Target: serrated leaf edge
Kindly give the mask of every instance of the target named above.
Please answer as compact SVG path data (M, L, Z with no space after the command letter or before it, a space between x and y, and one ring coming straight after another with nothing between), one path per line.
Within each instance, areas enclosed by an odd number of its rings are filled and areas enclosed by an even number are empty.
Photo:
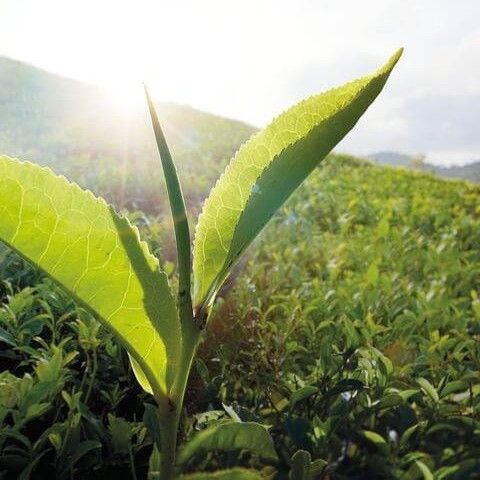
M0 159L5 159L8 161L20 164L24 166L39 169L48 175L63 182L69 187L73 188L80 193L87 194L93 201L109 210L115 215L117 219L129 228L133 233L146 259L155 263L158 268L159 274L163 276L168 286L173 305L175 305L170 284L168 277L160 267L160 263L157 257L152 254L146 241L142 240L138 228L130 222L128 218L120 214L114 206L106 201L103 197L95 195L91 190L82 188L75 182L71 181L63 175L57 174L49 167L40 165L30 161L24 161L17 158L6 155L0 155ZM167 393L162 390L151 370L140 356L133 352L133 349L129 342L125 341L122 335L96 311L92 307L40 266L26 257L12 245L0 238L0 242L6 245L18 255L30 264L34 263L36 268L43 272L46 276L53 280L57 285L65 291L88 311L101 321L103 326L114 332L115 336L133 358L137 361L148 380L156 397L160 398L165 397ZM152 321L152 326L156 330L154 325Z
M274 117L266 127L255 133L244 143L243 143L229 162L224 171L217 180L210 192L204 203L196 225L195 232L193 254L193 264L195 267L196 247L196 240L199 230L199 226L207 208L211 201L212 195L217 189L224 177L228 175L238 157L267 130L281 117L309 102L314 98L326 95L330 95L336 91L345 89L361 80L365 81L365 85L355 94L355 99L363 92L370 81L392 70L400 58L403 52L403 48L399 48L382 66L372 73L355 79L338 86L328 89L318 94L312 95L290 107ZM292 142L278 153L263 169L256 178L258 180L269 168L276 158L288 148L290 148L301 141L322 123L324 123L338 114L339 110L338 110L326 115L310 128L303 137ZM211 296L214 295L217 285L226 279L222 277L229 257L228 253L224 263L217 275L212 282L204 298L200 300L198 305L194 297L196 311L204 303L209 304L212 300ZM253 186L243 208L244 211L252 196ZM233 239L241 217L241 213L233 233L232 238ZM204 265L202 265L202 277L203 273ZM196 291L196 284L194 284L194 291ZM340 110L344 108L343 105Z

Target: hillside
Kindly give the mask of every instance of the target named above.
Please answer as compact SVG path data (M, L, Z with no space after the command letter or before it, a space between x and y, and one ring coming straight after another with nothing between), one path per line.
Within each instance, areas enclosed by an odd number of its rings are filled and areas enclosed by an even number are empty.
M433 173L441 177L462 179L480 183L480 161L476 161L471 163L463 165L455 165L447 167L443 167L426 162L422 165L422 169ZM389 165L397 167L410 168L414 168L415 156L395 152L383 151L368 155L368 158L372 160L379 165Z
M158 169L156 148L145 106L127 111L117 104L106 91L98 87L60 77L23 63L0 57L0 153L52 166L57 172L66 173L75 181L100 193L108 183L111 192L116 192L114 201L121 206L139 203L139 189L146 184L156 181L158 186L162 184ZM202 112L187 106L159 103L158 110L170 145L180 170L190 180L192 194L207 191L237 148L256 130L247 124ZM158 196L140 206L153 210Z
M189 472L236 466L262 468L268 479L300 478L292 472L292 456L300 449L310 452L317 474L310 479L478 479L480 451L480 348L480 235L480 186L465 181L445 181L427 172L382 167L349 156L331 154L279 211L249 250L217 302L188 386L181 439L188 439L205 426L238 419L268 425L280 458L273 464L252 453L215 452L188 465ZM0 478L50 478L54 470L58 478L131 479L132 469L145 478L156 432L151 428L152 398L137 385L125 352L95 318L41 272L31 267L8 249L0 245ZM101 89L64 79L9 60L0 60L0 151L49 165L132 212L127 214L160 260L173 285L176 281L170 216L164 213L163 177L145 112L126 115ZM250 126L182 106L160 104L159 109L180 168L188 204L198 207L234 150L255 130Z
M152 213L162 211L163 185L161 172L158 167L156 150L146 109L143 105L133 110L125 110L102 88L55 75L24 63L0 57L0 153L51 166L57 172L66 174L81 185L106 196L119 207L139 208ZM185 183L189 185L187 194L196 206L205 196L229 159L237 149L257 129L244 123L210 114L186 106L159 102L158 109L170 145ZM480 181L480 161L466 166L439 167L426 163L424 168L440 176ZM394 152L378 152L368 156L378 164L410 168L412 156Z

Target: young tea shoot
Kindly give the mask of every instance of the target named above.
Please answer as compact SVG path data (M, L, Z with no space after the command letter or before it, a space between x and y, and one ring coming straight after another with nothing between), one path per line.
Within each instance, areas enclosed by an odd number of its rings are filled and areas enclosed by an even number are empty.
M6 157L0 157L0 240L59 284L84 308L94 314L128 352L135 375L142 387L154 397L158 407L155 415L147 415L159 433L151 459L149 478L169 480L180 476L182 468L193 456L210 451L250 450L273 463L277 457L272 440L265 427L255 422L232 421L202 430L177 453L177 435L188 378L195 354L219 290L246 249L285 201L353 127L382 90L403 51L399 50L375 73L306 99L280 115L241 147L207 198L196 227L191 265L190 231L182 191L174 163L152 101L147 92L147 99L165 177L176 239L179 284L177 293L173 293L165 274L145 243L140 240L138 230L103 200L58 176L48 169ZM257 471L234 468L212 474L192 474L184 478L261 479ZM294 464L298 472L310 467L310 458L304 452L297 455Z

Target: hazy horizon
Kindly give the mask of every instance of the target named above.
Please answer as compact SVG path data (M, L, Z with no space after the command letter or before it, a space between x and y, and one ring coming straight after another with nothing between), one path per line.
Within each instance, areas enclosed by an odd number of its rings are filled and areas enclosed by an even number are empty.
M38 4L31 0L0 0L3 35L0 55L25 62L61 76L104 86L123 99L145 79L157 99L182 104L259 126L298 100L367 73L381 65L396 48L405 46L405 53L385 91L338 150L361 155L384 150L413 154L423 152L432 163L457 164L480 160L480 140L477 113L480 109L480 26L480 2L473 0L464 0L461 8L445 0L419 2L394 0L333 3L302 0L293 4L282 0L257 2L248 0L240 4L210 0L205 2L181 1L169 4L144 0L117 2L107 0L98 4L92 0L65 3L58 0L46 0Z

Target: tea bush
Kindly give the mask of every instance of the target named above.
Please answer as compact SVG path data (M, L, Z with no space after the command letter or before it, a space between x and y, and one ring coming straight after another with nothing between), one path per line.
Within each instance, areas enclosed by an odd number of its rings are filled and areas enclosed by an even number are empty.
M270 424L280 462L274 464L249 453L209 453L188 464L189 471L215 470L219 467L252 466L261 469L265 478L297 478L298 450L307 450L312 461L311 478L479 478L480 466L479 408L480 316L480 188L465 182L442 181L426 174L376 167L348 156L333 156L305 184L274 219L222 294L209 335L194 369L186 403L183 439L205 426L233 417ZM127 357L108 332L49 280L4 249L0 258L0 359L0 478L50 478L55 471L56 478L144 478L156 433L150 397L136 385ZM158 256L169 259L169 232L164 218L149 218L140 212L130 215ZM176 280L172 265L167 262L172 282Z

